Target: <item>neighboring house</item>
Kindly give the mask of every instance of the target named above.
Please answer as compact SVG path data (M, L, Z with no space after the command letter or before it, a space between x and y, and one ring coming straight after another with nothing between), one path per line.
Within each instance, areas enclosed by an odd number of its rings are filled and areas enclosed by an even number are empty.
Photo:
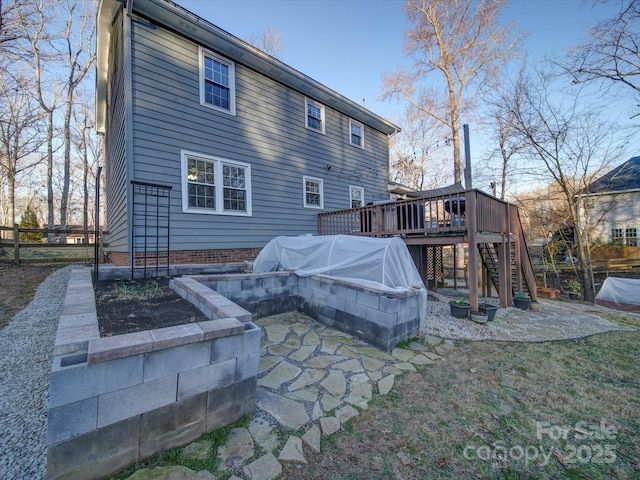
M68 225L66 229L67 232L66 237L66 244L85 244L85 228L81 225ZM95 244L95 237L94 233L87 233L88 244ZM56 225L55 229L60 229L60 225ZM56 237L59 237L59 234L56 234Z
M160 247L170 250L171 263L204 263L251 260L267 242L277 235L318 234L318 212L362 206L370 202L388 199L389 138L399 127L172 2L163 0L101 0L98 13L97 56L97 130L105 135L106 221L111 262L120 265L130 264L132 249L138 259L141 241L153 248L156 236L170 239ZM166 186L158 192L168 198L166 218L153 212L161 201L152 198L146 206L135 205L132 181Z
M582 227L586 224L589 231L589 237L592 244L609 244L615 246L639 246L638 237L640 230L640 155L630 159L590 184L587 189L587 193L581 195L579 206L579 216Z

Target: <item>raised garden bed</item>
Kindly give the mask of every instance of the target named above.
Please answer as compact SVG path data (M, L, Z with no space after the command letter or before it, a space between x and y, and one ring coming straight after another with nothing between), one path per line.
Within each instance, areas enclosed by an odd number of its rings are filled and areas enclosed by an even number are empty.
M100 336L105 337L125 334L173 326L183 324L190 324L210 320L194 305L177 294L169 285L170 278L165 277L156 279L114 280L100 281L95 289L96 306Z

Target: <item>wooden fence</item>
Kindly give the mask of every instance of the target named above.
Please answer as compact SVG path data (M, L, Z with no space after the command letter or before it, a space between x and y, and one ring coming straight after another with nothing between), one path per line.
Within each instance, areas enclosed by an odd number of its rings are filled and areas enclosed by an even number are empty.
M97 235L97 244L95 240L96 231L92 229L88 230L76 229L43 229L21 228L16 224L12 227L0 226L0 254L0 262L27 263L72 263L83 262L91 265L97 261L103 264L106 244L102 241L108 232L100 230ZM20 234L26 233L42 235L42 241L30 241L20 240ZM71 243L63 242L64 236L76 238L89 239L89 243ZM11 238L5 239L5 232L11 232ZM54 241L48 241L49 237Z

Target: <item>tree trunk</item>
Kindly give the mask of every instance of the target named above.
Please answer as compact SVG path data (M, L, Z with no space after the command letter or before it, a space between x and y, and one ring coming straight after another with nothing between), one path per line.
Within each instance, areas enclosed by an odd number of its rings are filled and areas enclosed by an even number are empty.
M89 164L87 156L87 147L86 134L87 130L86 125L82 130L82 140L83 168L83 192L84 196L83 201L83 228L85 232L84 235L84 243L88 245L89 243L89 236L88 232L89 224L89 188L88 184L89 174Z
M63 129L64 143L64 157L63 180L63 186L60 203L60 221L62 230L67 230L67 225L68 202L70 186L70 152L71 148L70 127L70 123L73 101L73 80L72 82L73 73L70 74L70 82L68 87ZM61 243L66 243L67 233L61 233Z
M47 200L48 220L47 227L49 231L47 237L48 243L55 243L55 236L52 232L55 226L54 217L54 203L53 180L53 127L54 129L53 120L53 109L49 109L47 113L48 120L47 131Z

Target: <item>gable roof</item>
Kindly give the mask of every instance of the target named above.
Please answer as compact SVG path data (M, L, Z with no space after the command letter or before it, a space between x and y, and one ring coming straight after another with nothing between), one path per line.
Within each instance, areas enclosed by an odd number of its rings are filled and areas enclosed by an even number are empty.
M630 159L607 173L589 185L588 190L589 193L607 193L627 191L640 189L640 155Z
M98 9L97 34L96 127L99 132L104 132L106 120L106 98L109 62L108 63L110 26L123 3L126 9L148 18L202 45L217 51L223 55L287 86L375 129L388 135L392 135L401 129L397 126L337 92L305 75L299 71L218 27L169 0L101 0Z

